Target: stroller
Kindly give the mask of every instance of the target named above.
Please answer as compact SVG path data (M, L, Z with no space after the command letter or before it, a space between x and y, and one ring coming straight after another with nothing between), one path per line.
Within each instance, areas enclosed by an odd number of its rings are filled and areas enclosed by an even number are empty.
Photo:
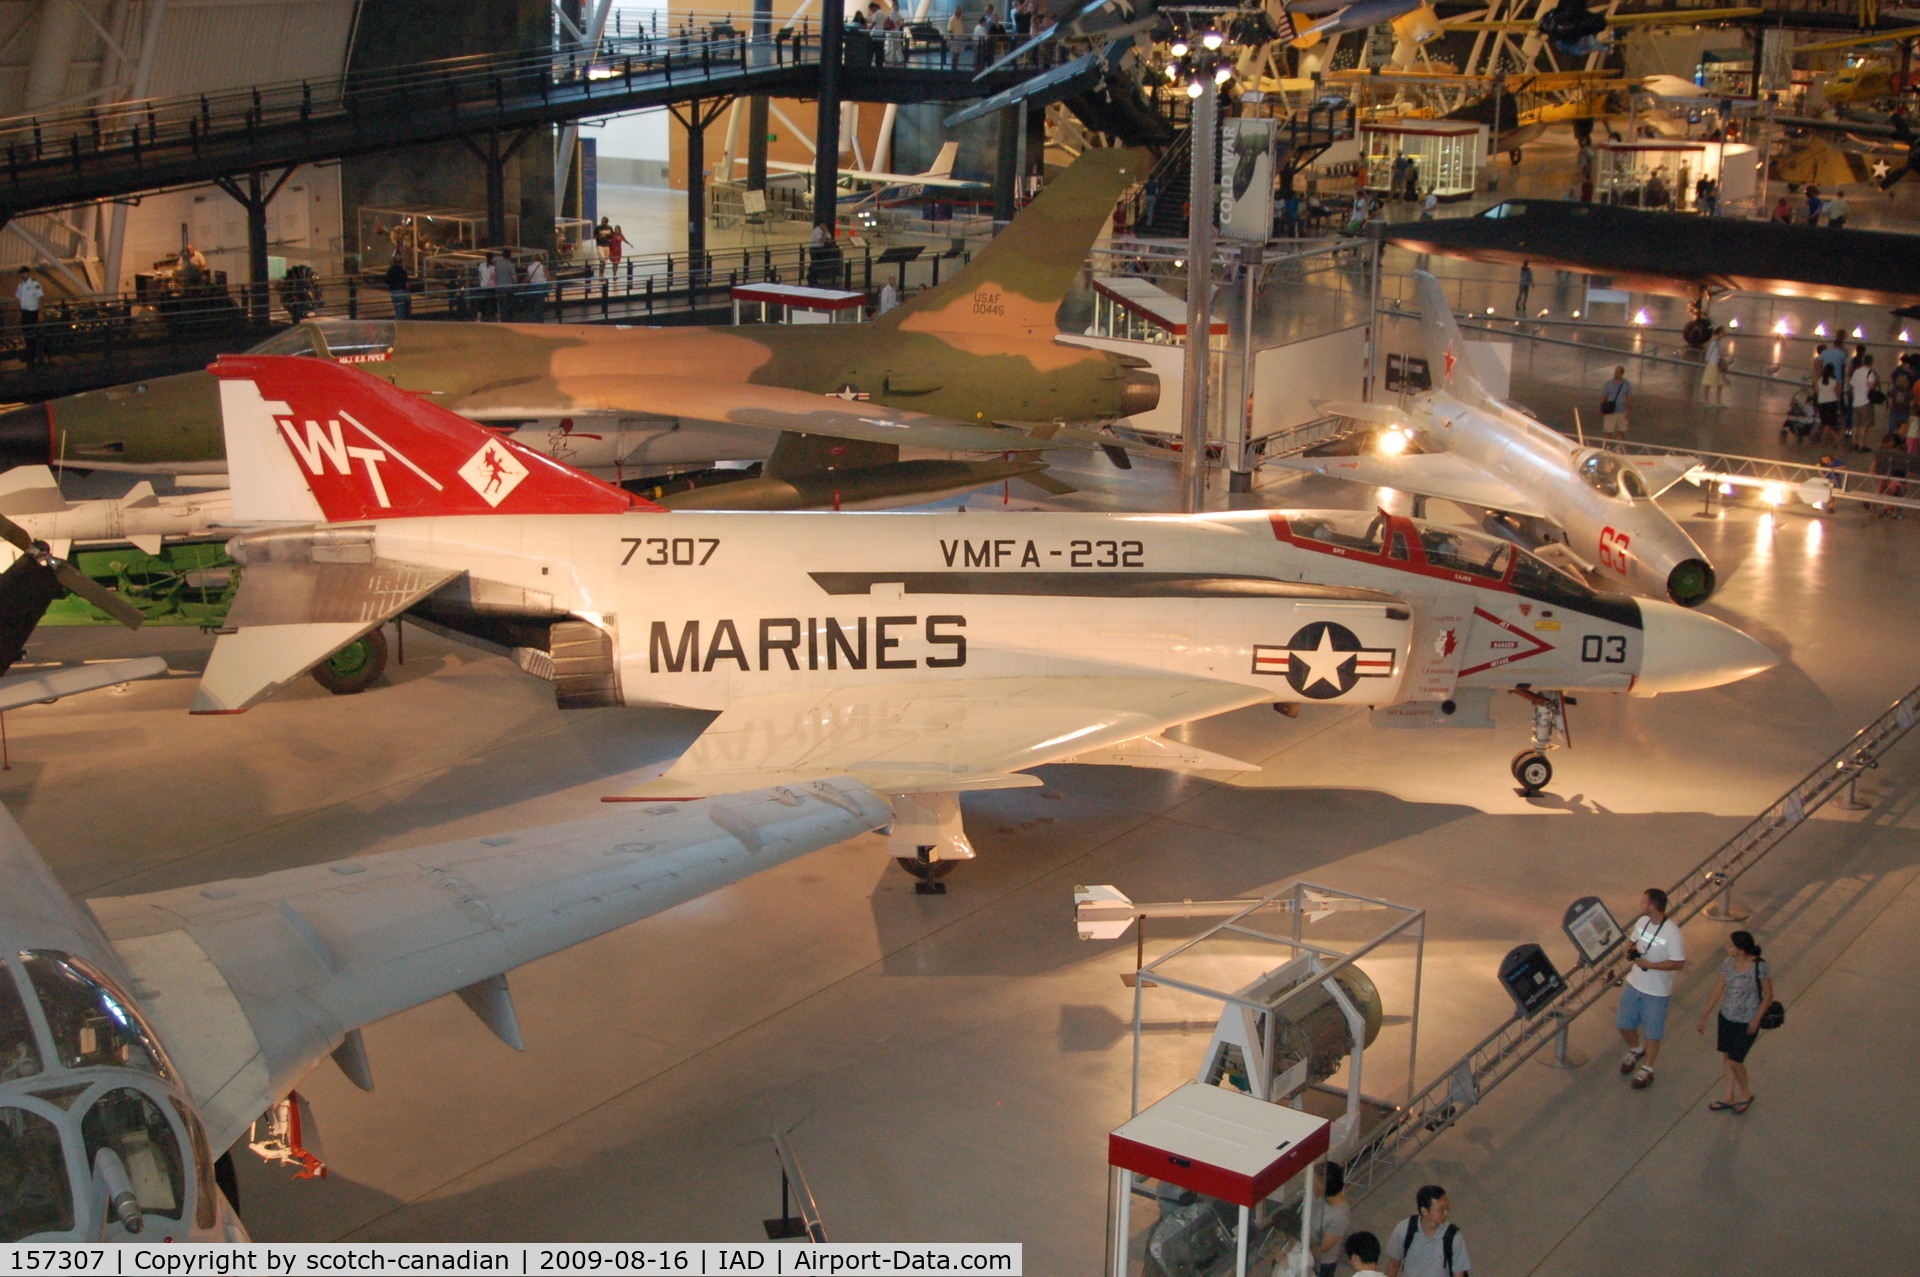
M1804 444L1819 422L1818 413L1808 391L1802 389L1796 390L1791 404L1781 426L1781 436L1793 435L1796 442Z

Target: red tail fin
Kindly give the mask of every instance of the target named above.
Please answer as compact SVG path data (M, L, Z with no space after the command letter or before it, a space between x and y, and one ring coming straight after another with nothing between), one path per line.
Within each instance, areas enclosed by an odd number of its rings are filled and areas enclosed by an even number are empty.
M443 515L608 513L660 507L509 440L365 372L326 360L284 356L221 357L209 370L221 381L223 417L237 521L312 518L313 504L328 522Z

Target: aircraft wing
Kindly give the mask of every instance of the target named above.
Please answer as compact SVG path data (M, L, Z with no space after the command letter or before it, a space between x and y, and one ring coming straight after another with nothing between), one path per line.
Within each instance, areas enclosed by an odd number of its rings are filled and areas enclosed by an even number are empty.
M891 794L1037 786L1040 780L1017 774L1028 768L1086 754L1183 723L1271 699L1257 687L1184 678L1088 677L1004 678L919 684L905 683L737 698L662 777L619 797L640 800L674 800L849 775L879 792Z
M1712 9L1684 9L1605 15L1608 27L1638 27L1661 28L1688 27L1744 20L1760 16L1764 11L1754 7L1725 7ZM1441 24L1446 31L1493 31L1530 32L1538 29L1539 23L1533 20L1466 20L1444 20Z
M225 1148L330 1051L357 1081L371 1081L357 1028L454 991L504 1040L517 1047L519 1034L504 976L513 968L721 888L753 873L877 828L893 817L885 801L855 782L839 781L686 805L632 808L574 823L364 857L147 895L94 900L90 906L130 970L186 1084L202 1108L214 1148Z
M1673 486L1702 465L1701 458L1689 456L1667 456L1639 455L1625 458L1641 475L1651 493L1657 497Z
M164 658L158 655L57 668L43 672L17 672L0 676L0 712L135 680L165 675L168 667Z
M901 186L920 185L943 189L985 189L989 183L976 180L954 178L932 174L908 174L843 168L838 170L838 178L883 186ZM814 172L813 166L800 163L768 160L767 167L770 171L810 174ZM735 164L744 165L745 159L737 159Z
M1271 460L1270 464L1369 485L1389 487L1416 494L1533 517L1547 517L1537 504L1519 491L1449 452L1396 455L1305 455Z
M563 386L548 377L474 395L444 405L463 415L483 421L492 418L518 419L571 409L582 412L621 412L761 426L771 429L943 451L1036 451L1059 446L1008 428L971 424L854 400L781 387L733 382L709 382L690 377L609 375L566 378Z

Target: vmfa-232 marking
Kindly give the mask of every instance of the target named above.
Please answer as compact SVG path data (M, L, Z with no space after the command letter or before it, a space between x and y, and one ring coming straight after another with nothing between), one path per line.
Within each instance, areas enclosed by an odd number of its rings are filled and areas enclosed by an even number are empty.
M1641 605L1596 593L1497 539L1391 516L1343 512L1252 512L1199 520L1172 517L939 514L888 517L872 539L846 535L859 515L674 514L669 536L638 536L633 516L529 518L519 553L476 562L464 519L378 523L379 555L420 564L456 552L482 594L502 586L519 598L550 600L552 614L586 618L608 634L625 704L720 708L736 695L800 690L829 672L837 685L1028 676L1072 668L1125 676L1129 671L1241 682L1279 701L1340 702L1371 707L1445 697L1457 683L1509 686L1522 682L1573 690L1632 690L1644 651Z

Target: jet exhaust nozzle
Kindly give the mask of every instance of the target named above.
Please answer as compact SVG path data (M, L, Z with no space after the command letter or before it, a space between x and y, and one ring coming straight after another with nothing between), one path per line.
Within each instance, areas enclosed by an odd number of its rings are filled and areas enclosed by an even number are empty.
M1152 411L1160 402L1161 387L1159 377L1151 372L1140 370L1129 370L1121 394L1120 416L1132 416Z
M0 469L10 469L17 466L50 464L53 459L53 438L52 415L47 403L24 405L0 413Z
M1689 558L1676 565L1667 576L1666 592L1674 602L1684 607L1695 607L1706 601L1712 594L1717 583L1713 567L1701 558Z

